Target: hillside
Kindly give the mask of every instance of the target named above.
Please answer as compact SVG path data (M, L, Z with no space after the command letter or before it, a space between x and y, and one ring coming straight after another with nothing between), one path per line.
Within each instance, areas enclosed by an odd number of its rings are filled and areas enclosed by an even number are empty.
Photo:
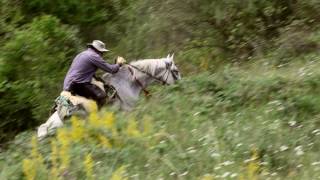
M266 59L255 61L242 66L227 66L213 73L206 72L185 77L178 84L171 86L154 86L152 90L153 94L152 98L142 100L133 112L125 113L106 108L101 112L91 114L87 121L74 118L54 136L39 142L32 140L33 131L20 134L10 144L9 148L0 154L0 179L21 179L25 174L28 178L49 179L110 179L243 179L317 179L320 175L319 137L320 133L320 94L320 68L319 57L315 55L309 55L306 60L296 61L277 66L265 63Z
M13 179L144 179L297 179L315 179L320 177L320 112L320 1L314 0L183 0L94 0L90 1L68 0L0 0L0 180ZM120 112L109 107L93 113L85 119L73 117L54 136L38 142L34 137L36 128L48 118L48 113L54 100L61 91L64 79L74 57L86 48L86 44L96 39L103 41L109 51L102 56L105 61L112 64L118 55L130 61L162 57L174 53L174 61L184 77L179 83L172 86L155 85L151 88L152 98L142 98L131 113Z

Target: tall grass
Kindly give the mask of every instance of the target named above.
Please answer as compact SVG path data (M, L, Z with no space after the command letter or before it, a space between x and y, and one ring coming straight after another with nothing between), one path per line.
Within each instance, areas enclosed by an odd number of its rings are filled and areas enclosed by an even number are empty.
M134 111L129 113L119 112L107 107L102 112L94 112L85 120L74 117L68 122L64 128L58 130L57 135L37 143L33 140L30 146L30 134L23 134L12 142L12 146L6 151L1 153L0 164L1 170L0 179L15 179L35 177L39 179L315 179L320 176L320 158L319 154L320 118L319 114L320 64L314 58L314 61L292 63L279 67L258 62L241 68L229 66L215 73L204 73L183 79L178 85L153 87L153 98L142 100ZM38 162L36 168L30 168L32 163Z

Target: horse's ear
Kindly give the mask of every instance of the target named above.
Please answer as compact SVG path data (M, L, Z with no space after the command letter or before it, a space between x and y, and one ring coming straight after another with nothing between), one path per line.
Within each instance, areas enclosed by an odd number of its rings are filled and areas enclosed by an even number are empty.
M167 57L168 60L170 58L170 54L168 54Z
M170 58L173 62L174 53L173 53Z

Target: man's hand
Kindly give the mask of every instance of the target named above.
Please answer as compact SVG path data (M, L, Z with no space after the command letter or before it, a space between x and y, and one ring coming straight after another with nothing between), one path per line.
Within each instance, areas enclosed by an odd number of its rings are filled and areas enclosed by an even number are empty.
M118 56L116 62L116 63L120 65L120 66L126 63L126 60L122 57Z

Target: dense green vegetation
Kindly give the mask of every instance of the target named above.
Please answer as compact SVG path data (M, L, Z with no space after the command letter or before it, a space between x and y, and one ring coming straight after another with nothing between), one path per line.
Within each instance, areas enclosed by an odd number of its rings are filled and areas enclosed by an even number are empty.
M320 2L313 0L197 0L162 0L139 0L133 1L125 0L95 1L61 0L56 1L42 0L0 0L0 95L0 142L4 144L0 146L0 179L21 179L26 171L33 169L37 179L59 176L63 179L105 178L154 179L238 178L247 179L315 179L320 176L319 153L320 113L320 70L319 54L320 28ZM51 105L61 89L64 76L74 56L93 39L103 40L112 51L104 58L112 59L119 54L129 60L164 56L169 53L175 53L175 61L184 76L179 84L169 87L156 86L153 90L153 97L148 100L142 100L132 113L119 112L108 108L91 116L88 121L73 120L55 136L38 143L30 143L34 128L46 120ZM103 128L97 128L95 123L101 120L116 121ZM115 113L115 118L109 117L109 111ZM40 164L35 169L32 162ZM26 174L32 178L33 173Z
M320 85L319 57L309 57L314 61L307 63L293 63L285 67L275 68L260 61L245 70L237 67L227 67L213 74L208 72L186 78L176 85L169 87L154 87L152 99L141 101L136 109L130 113L118 112L108 108L98 114L94 113L86 120L73 119L55 136L39 142L37 146L29 142L33 132L20 134L10 145L9 150L3 153L0 164L3 168L1 176L13 179L18 179L31 170L23 169L23 164L29 165L39 179L47 179L48 174L56 173L65 179L108 179L118 173L117 169L123 169L120 177L132 179L195 179L199 178L246 179L315 179L320 176L319 153L320 145L318 139L320 134L319 107L320 97L318 93ZM110 111L115 113L114 119L109 115ZM36 164L27 163L29 159ZM88 165L89 158L92 165ZM26 156L26 151L31 153Z

